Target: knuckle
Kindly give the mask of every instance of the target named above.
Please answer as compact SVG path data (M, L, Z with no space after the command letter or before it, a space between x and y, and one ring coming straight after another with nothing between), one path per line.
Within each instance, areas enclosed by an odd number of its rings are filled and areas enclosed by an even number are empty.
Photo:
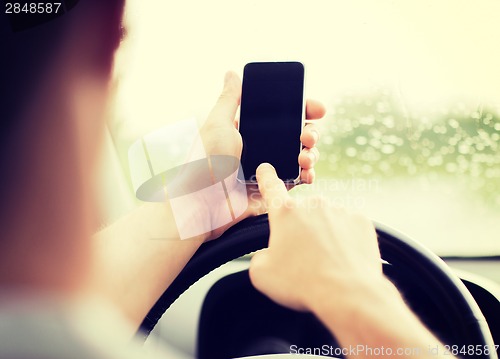
M301 173L301 180L303 183L310 184L314 182L315 177L315 173L314 169L303 169Z
M320 158L320 151L315 147L311 148L310 150L314 155L315 157L315 161L318 161Z
M319 195L315 195L314 197L313 195L313 200L314 198L315 202L324 206L327 206L328 204L328 202L325 197Z
M319 141L320 137L320 133L316 125L312 124L308 124L306 127L307 130L311 135L314 141L315 142Z
M256 253L252 258L249 269L249 276L251 281L253 285L257 287L259 283L264 267L262 253Z
M301 205L302 209L308 212L314 211L321 210L329 209L329 204L327 200L323 197L318 195L314 195L304 199L301 203Z
M372 221L366 216L359 212L352 212L350 215L351 219L358 225L361 227L366 228L372 228L374 227Z
M349 215L349 213L347 209L341 205L337 204L337 205L332 206L332 213L337 217L343 217Z
M218 101L224 103L226 102L237 103L239 98L237 94L233 91L230 89L224 89L219 96Z
M294 199L290 197L286 197L283 202L283 206L282 207L284 211L289 212L296 208L296 203Z

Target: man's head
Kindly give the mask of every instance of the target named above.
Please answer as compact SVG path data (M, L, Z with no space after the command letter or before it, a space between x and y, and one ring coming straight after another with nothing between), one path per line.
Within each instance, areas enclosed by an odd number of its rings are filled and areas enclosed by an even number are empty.
M111 68L113 55L119 43L121 32L121 19L123 10L124 0L83 0L73 8L65 14L46 23L19 31L15 31L16 25L23 13L15 15L1 14L0 19L0 37L2 52L1 82L2 90L2 115L0 125L2 130L12 123L14 118L19 117L24 107L29 104L30 99L40 87L40 82L47 71L52 71L51 76L57 76L57 69L53 68L56 63L60 66L83 67L79 70L86 71L99 72L103 75L109 74ZM76 53L81 61L77 63L60 64L61 58L68 57L70 52ZM37 15L29 14L32 18Z
M0 214L0 285L66 285L73 280L78 280L76 272L82 272L86 261L85 247L81 239L88 235L90 218L93 214L90 182L98 147L114 54L119 44L124 0L81 0L76 6L65 14L49 22L18 32L13 32L6 14L0 14L0 44L2 51L0 71L0 91L2 95L0 111L0 196L2 203Z

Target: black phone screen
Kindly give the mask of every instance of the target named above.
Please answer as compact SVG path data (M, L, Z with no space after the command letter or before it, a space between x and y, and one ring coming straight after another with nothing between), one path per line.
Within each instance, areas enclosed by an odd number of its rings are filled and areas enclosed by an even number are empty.
M299 62L268 62L264 63L250 63L245 66L243 78L239 130L243 139L242 166L245 182L254 182L256 169L261 163L268 162L275 167L279 178L289 183L298 180L300 173L298 162L298 156L302 146L300 140L304 117L304 66Z

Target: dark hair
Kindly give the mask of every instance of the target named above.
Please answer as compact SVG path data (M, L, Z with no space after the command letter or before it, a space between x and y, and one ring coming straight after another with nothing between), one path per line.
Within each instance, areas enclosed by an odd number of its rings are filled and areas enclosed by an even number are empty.
M85 65L94 70L110 71L114 52L118 45L121 34L121 21L124 4L124 0L81 0L77 5L65 14L45 23L20 31L13 31L12 19L3 11L0 15L0 144L3 139L17 124L21 112L31 99L48 67L68 40L72 38L74 32L83 31L85 27L99 26L102 30L102 36L92 39L98 51L90 57Z

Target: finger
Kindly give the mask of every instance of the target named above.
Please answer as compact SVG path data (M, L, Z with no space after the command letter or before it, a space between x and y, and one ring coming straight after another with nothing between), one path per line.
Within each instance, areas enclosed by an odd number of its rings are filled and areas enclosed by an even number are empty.
M309 168L311 169L303 169L301 172L301 183L307 184L311 184L314 182L315 178L315 172L314 168Z
M214 126L219 125L225 126L228 125L234 126L235 115L240 102L241 92L241 82L237 74L230 71L226 73L224 81L224 87L214 107L208 117L207 123Z
M265 278L264 273L268 264L268 254L266 249L253 254L252 258L250 262L249 272L249 276L253 286L258 289L262 288L263 281L261 280Z
M264 200L269 211L272 211L273 208L278 208L284 205L288 201L289 197L286 186L282 180L278 178L277 174L273 166L267 163L262 163L257 169L256 173L259 190Z
M314 167L314 166L317 162L319 158L319 153L318 148L315 147L311 148L304 148L300 153L298 159L299 164L301 168L306 169L310 169Z
M310 99L306 100L306 119L312 120L313 119L318 119L322 118L325 114L326 110L324 106L321 102L314 100Z
M319 140L320 136L319 131L316 125L314 124L307 124L304 128L301 135L300 139L302 143L305 147L311 148L315 147L315 146Z

